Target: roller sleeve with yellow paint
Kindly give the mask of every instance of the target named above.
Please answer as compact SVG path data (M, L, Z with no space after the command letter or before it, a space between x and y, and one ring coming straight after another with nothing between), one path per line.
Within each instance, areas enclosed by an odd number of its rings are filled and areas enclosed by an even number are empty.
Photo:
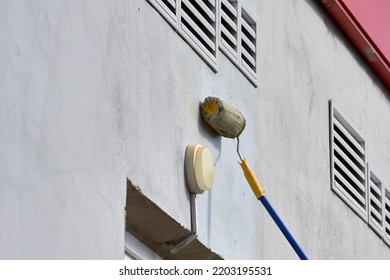
M207 97L201 104L201 114L204 120L220 135L229 138L237 138L241 134L244 129L246 125L246 121L243 115L236 109L220 99L216 97Z

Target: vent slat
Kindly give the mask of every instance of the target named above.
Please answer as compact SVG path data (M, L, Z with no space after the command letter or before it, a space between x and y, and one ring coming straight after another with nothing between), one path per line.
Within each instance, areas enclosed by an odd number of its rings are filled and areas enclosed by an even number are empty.
M388 199L389 202L390 200L390 192L386 187L384 190L384 197Z
M384 190L384 195L385 203L388 203L389 205L390 201L390 193L386 187Z
M343 192L344 196L348 197L351 202L353 202L354 202L355 205L361 209L363 209L363 208L360 204L358 205L354 198L350 196L350 195L338 182L334 182L334 183L338 189L342 192ZM364 201L360 196L361 195L357 195L356 197L363 205ZM355 195L357 193L355 189L352 187L347 189L352 192ZM348 181L347 184L349 184Z
M370 198L377 207L381 209L382 208L381 203L374 195L370 195ZM371 205L371 200L370 203Z
M215 43L202 31L196 23L192 20L190 16L189 17L186 13L182 13L182 16L195 31L202 39L206 44L207 42L208 47L214 51L215 51Z
M389 189L386 187L384 190L384 210L383 208L384 220L383 218L385 226L388 228L388 229L390 233L390 211L387 209L390 209L390 196ZM389 239L390 242L390 234L387 235L387 236Z
M354 194L356 197L361 203L362 204L366 206L364 197L357 191L356 190L337 170L334 170L336 176L350 192ZM340 188L345 189L341 185L336 182L335 182L339 187Z
M334 145L334 148L340 155L349 165L360 177L361 179L365 179L365 175L353 161L351 161L349 157L340 149L338 145Z
M389 216L390 219L390 211L389 211L386 209L390 207L390 205L386 203L385 203L383 208L384 216Z
M381 195L381 190L379 186L376 184L378 183L376 183L371 180L370 179L370 184L369 184L371 189L373 189L377 194Z
M221 28L221 30L233 45L237 46L237 41L235 37L222 25Z
M222 0L221 3L223 5L234 15L232 16L238 17L238 15L237 11L234 7L230 2L226 0Z
M340 142L342 147L346 149L353 157L361 166L363 169L364 167L364 160L360 157L356 153L345 141L337 132L338 131L334 131L334 137ZM333 144L336 146L336 143Z
M383 203L379 201L377 197L378 195L381 199L382 198L382 194L381 190L378 186L370 184L370 195L374 197L378 202L379 206L380 205Z
M256 48L252 41L251 42L245 34L242 34L242 37L241 37L251 50L252 51L255 53L256 52Z
M250 26L244 18L243 17L241 23L242 25L248 32L253 38L254 39L256 39L256 33L254 29Z
M193 14L202 24L208 31L209 32L214 35L215 34L215 30L213 26L211 25L189 1L190 0L182 0L188 8ZM196 23L191 19L191 20L193 24L191 24L193 28L194 28L195 25L199 31L201 31L208 39L208 37ZM189 19L190 17L184 12L183 11L183 15L186 15Z
M338 118L334 118L334 123L337 127L348 139L361 154L364 155L364 150L360 143L351 135L337 119Z
M249 54L245 48L241 48L241 52L244 57L245 55L245 59L246 57L252 65L251 65L252 67L251 68L256 66L256 62L254 58Z
M195 1L202 9L207 15L211 21L212 20L214 23L216 20L216 19L215 15L211 9L201 0L195 0Z
M214 8L216 4L216 1L214 0L207 0L208 4L209 2Z
M384 189L385 195L384 194L385 202L385 206L383 210L384 218L383 217L383 222L385 230L385 240L388 246L390 246L390 211L387 209L390 209L390 193L388 188L386 188Z
M237 32L237 26L235 22L224 12L222 10L221 15L221 16L232 29L236 32Z
M250 65L245 62L245 60L241 59L241 64L247 69L251 69L249 70L253 71L254 74L255 72L252 68L254 67Z
M338 188L340 190L348 197L349 197L351 201L355 202L356 206L361 207L363 206L361 205L365 205L365 199L360 195L362 194L358 193L354 187L340 175L336 176L336 178L340 180L343 184L344 185L342 185L336 181L334 183ZM352 198L350 193L354 194ZM338 173L337 171L334 172ZM359 201L360 203L357 202Z
M364 184L363 184L350 172L348 168L346 168L342 162L335 157L334 158L335 163L342 169L342 170L354 183L363 193L365 193L365 189Z
M376 216L370 216L369 221L369 226L377 233L380 238L383 238L384 232L383 222L376 219Z
M370 209L370 213L371 215L375 215L378 220L382 221L382 214L378 212L375 208L371 207Z
M176 7L176 3L175 2L177 1L173 0L167 0L165 1L169 2L169 3L173 9L174 8Z
M222 46L228 51L234 55L237 55L237 51L231 47L228 43L224 43L225 41L226 42L222 37L221 41L222 39L223 46L221 43L221 47Z

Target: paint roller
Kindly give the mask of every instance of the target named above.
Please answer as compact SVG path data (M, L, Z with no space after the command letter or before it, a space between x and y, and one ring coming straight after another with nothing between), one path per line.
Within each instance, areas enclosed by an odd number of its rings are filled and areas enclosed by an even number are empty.
M239 162L245 177L252 190L256 197L263 205L281 231L301 260L307 260L307 257L276 212L266 197L262 188L256 177L250 168L246 159L243 158L239 150L239 137L243 131L246 125L246 121L243 115L235 108L220 99L216 97L207 97L200 105L201 114L203 119L214 129L217 134L228 138L237 139L237 152L241 162Z

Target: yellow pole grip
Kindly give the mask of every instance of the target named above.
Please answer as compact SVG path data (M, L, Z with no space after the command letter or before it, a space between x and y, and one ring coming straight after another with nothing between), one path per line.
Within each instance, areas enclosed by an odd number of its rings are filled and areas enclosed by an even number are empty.
M241 167L243 171L245 177L252 190L256 197L258 199L264 196L265 194L260 184L252 171L249 166L245 158L240 164Z

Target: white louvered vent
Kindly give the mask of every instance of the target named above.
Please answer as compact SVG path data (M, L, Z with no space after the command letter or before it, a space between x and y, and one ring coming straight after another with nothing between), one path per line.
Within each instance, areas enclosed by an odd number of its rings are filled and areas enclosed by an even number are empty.
M371 168L370 169L368 165L368 176L367 180L368 184L368 221L370 226L378 235L383 236L383 198L383 189L382 182Z
M221 0L220 13L220 45L221 49L229 58L235 62L238 60L238 5L237 0Z
M170 23L176 30L177 28L177 19L178 1L181 1L179 0L146 0Z
M218 70L217 52L219 47L224 53L249 80L257 88L257 31L256 23L246 10L241 5L241 1L237 0L146 0L167 20L178 33L208 64L216 73Z
M336 108L332 101L330 101L330 133L331 155L331 176L332 190L348 205L364 220L367 221L367 202L366 179L365 145L363 139L342 114L340 110Z
M384 203L384 240L389 247L390 245L390 187L386 187L388 188L385 188Z
M182 35L198 54L204 58L215 71L217 71L217 62L216 58L217 46L216 36L217 32L216 23L216 0L181 0L180 23L180 30Z
M219 46L222 51L240 70L250 81L257 88L257 42L257 30L256 23L248 13L241 5L241 1L233 0L220 0L220 35Z
M242 7L241 9L241 22L240 32L241 30L240 37L240 62L244 72L247 76L252 82L256 82L257 63L256 58L256 54L257 50L256 45L257 36L256 33L256 23L248 14Z

